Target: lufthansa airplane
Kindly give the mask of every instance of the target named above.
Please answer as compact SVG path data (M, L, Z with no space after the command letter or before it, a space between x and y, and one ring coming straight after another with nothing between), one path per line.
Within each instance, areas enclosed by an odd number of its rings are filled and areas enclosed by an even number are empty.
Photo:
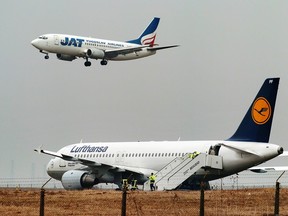
M114 183L120 186L122 178L132 175L134 179L137 179L139 184L143 184L147 179L151 172L155 173L177 157L182 157L187 153L197 151L208 155L211 148L216 149L215 154L222 157L223 170L208 169L201 169L189 178L191 181L199 179L208 181L220 178L234 174L265 162L283 153L283 149L281 146L269 143L269 139L277 93L280 78L266 79L247 112L238 128L232 137L226 140L204 141L173 141L147 142L83 143L82 142L66 146L56 152L45 150L41 148L34 150L41 153L54 156L47 165L47 172L49 176L62 182L63 187L67 189L82 189L89 188L98 183Z
M33 46L40 50L40 52L45 54L45 59L49 59L49 53L55 53L58 59L68 61L72 61L78 57L86 59L84 66L91 66L89 59L100 59L101 65L107 65L107 60L112 60L116 61L137 59L149 56L155 54L157 50L165 49L170 48L176 47L179 45L161 46L155 45L156 32L160 19L160 18L155 17L152 21L140 36L136 39L123 42L87 37L78 36L61 34L46 34L39 37L31 42Z

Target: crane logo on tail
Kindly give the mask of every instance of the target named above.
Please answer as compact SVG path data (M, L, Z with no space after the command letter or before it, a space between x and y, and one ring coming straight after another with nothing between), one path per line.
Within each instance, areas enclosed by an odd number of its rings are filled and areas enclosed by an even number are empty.
M263 97L258 97L253 104L251 112L252 117L254 122L259 125L265 124L270 118L271 116L271 108L270 104L267 99Z

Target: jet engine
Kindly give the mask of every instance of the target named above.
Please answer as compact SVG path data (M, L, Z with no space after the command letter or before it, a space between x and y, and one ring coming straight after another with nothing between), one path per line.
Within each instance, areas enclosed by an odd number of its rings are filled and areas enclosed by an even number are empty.
M74 56L62 54L56 54L58 59L66 61L71 61L77 58Z
M105 52L103 50L92 48L93 49L88 49L86 52L87 57L95 59L103 59L105 56Z
M64 173L61 180L63 187L68 190L74 190L89 189L93 187L93 185L97 184L99 182L97 178L96 179L95 174L89 174L89 173L85 171L75 170L71 170Z

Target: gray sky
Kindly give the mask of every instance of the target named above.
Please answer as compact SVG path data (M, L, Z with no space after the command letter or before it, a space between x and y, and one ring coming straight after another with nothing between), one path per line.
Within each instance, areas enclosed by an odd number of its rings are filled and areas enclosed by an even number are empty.
M287 134L288 111L286 107L288 95L288 1L230 1L195 1L191 0L175 1L111 1L41 1L37 0L21 1L2 1L0 12L1 51L0 56L1 69L0 76L0 143L1 147L0 160L1 178L14 177L44 177L46 163L50 160L49 156L35 154L32 149L41 145L50 150L56 151L66 145L79 142L82 138L84 142L123 141L177 140L179 136L183 140L226 139L234 133L264 80L269 77L281 77L270 142L281 145L288 151ZM101 66L99 61L92 61L91 68L85 68L83 58L72 62L59 61L53 54L48 61L29 42L44 33L62 33L123 41L138 37L155 15L161 18L156 41L161 45L181 44L179 48L160 51L154 56L138 60L119 62L108 62L107 66Z

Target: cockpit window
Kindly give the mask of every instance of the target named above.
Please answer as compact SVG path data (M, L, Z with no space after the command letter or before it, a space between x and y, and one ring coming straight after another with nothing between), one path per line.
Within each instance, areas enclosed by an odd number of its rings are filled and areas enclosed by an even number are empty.
M39 39L43 39L44 40L48 39L48 37L44 36L40 36Z

